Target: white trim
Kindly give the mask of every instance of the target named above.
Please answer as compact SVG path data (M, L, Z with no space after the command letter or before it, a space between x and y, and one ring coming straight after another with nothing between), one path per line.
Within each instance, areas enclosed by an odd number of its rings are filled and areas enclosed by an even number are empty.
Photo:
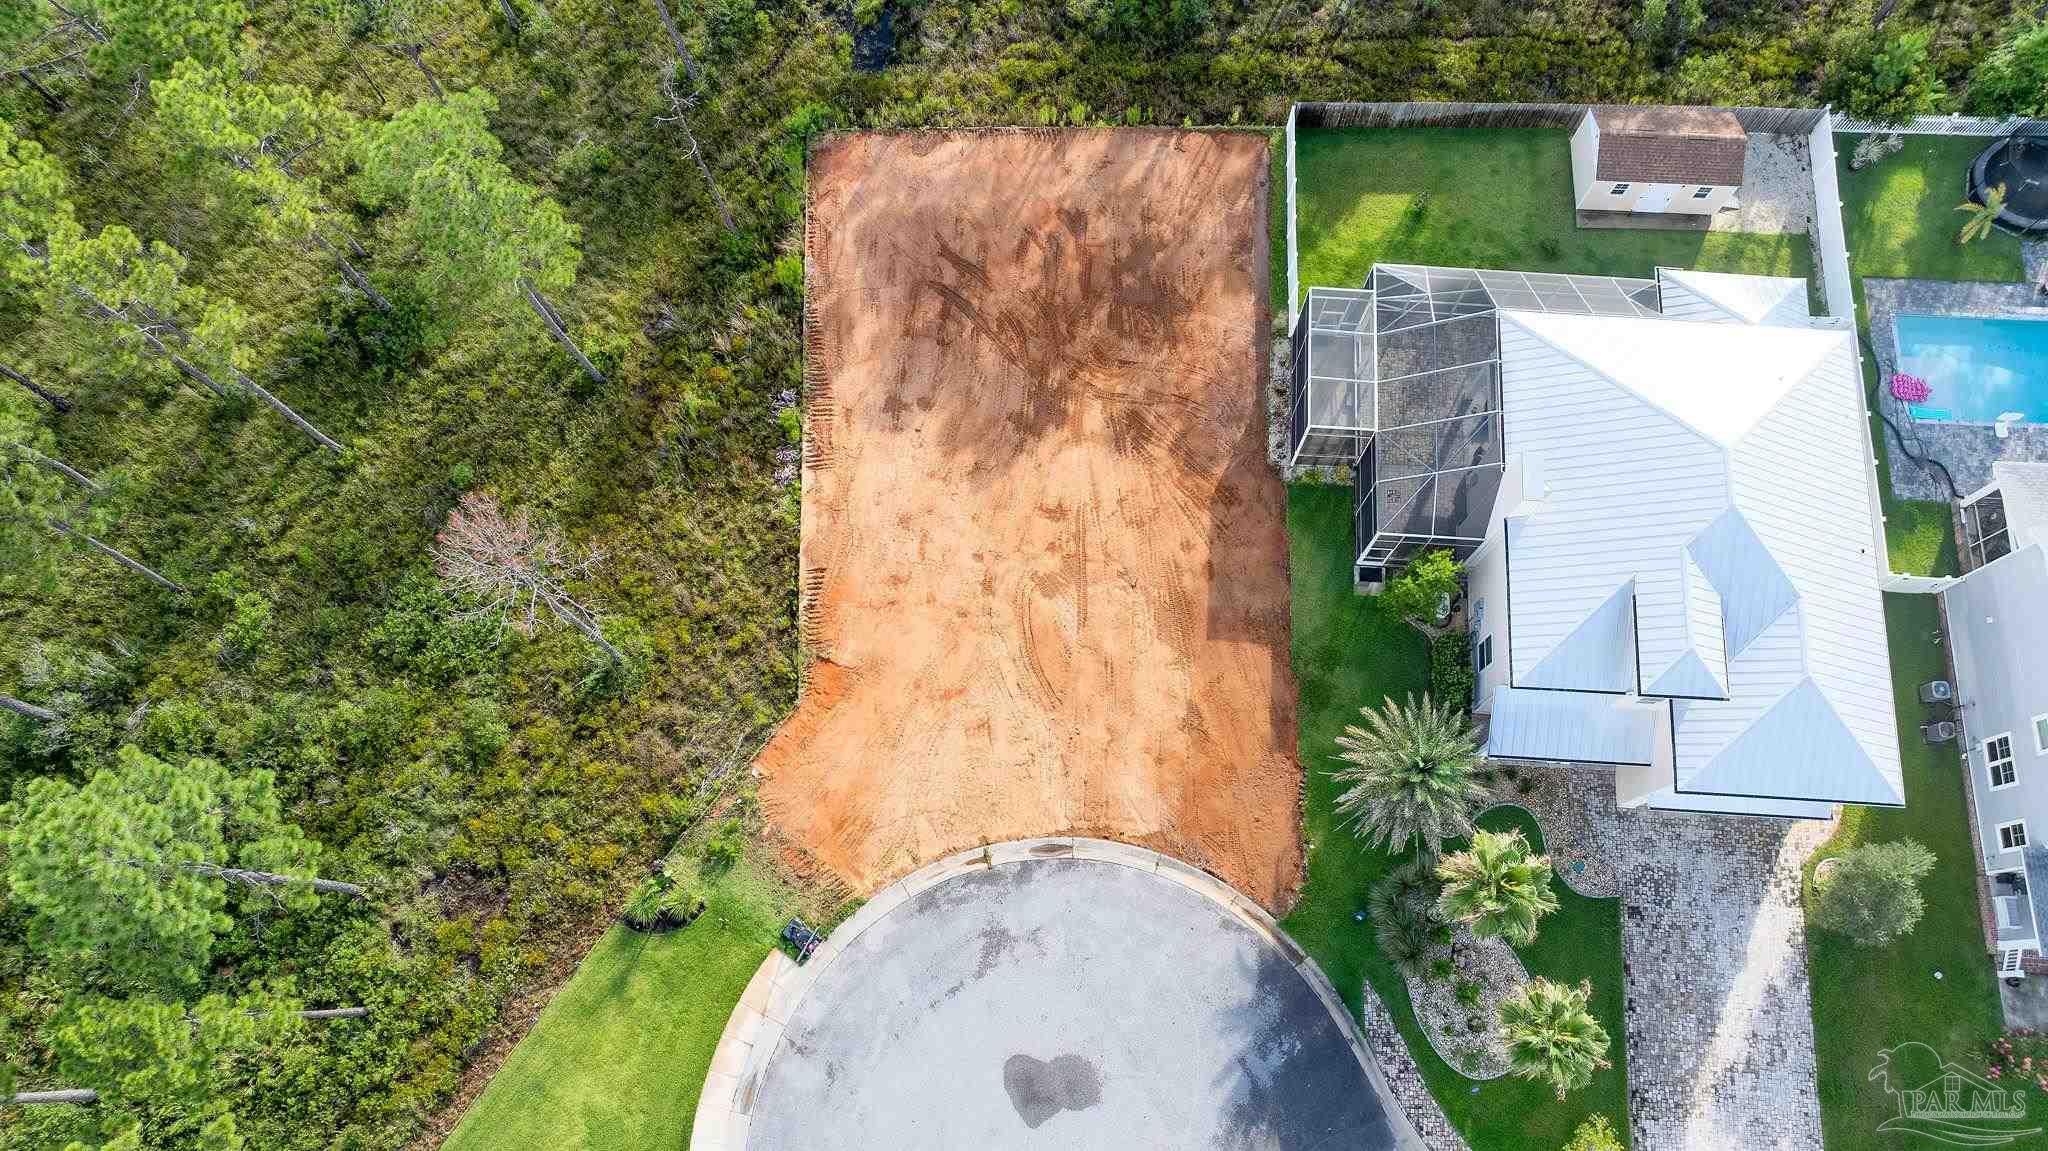
M2012 753L2012 733L2008 731L1983 739L1980 744L1986 763L1988 789L1994 791L2004 790L2017 786L2016 758ZM1995 761L1991 753L1991 745L2001 739L2006 741L2007 754L2002 761L2011 772L2013 778L2002 784L1997 781L1995 773Z
M2031 720L2036 751L2036 755L2048 755L2048 741L2043 740L2044 728L2044 721L2048 721L2048 713L2034 715Z
M1994 836L1999 845L1998 854L2006 854L2023 850L2030 843L2025 818L1998 823L1994 828ZM2020 830L2020 842L2012 846L2006 846L2004 834L2005 829L2017 826Z

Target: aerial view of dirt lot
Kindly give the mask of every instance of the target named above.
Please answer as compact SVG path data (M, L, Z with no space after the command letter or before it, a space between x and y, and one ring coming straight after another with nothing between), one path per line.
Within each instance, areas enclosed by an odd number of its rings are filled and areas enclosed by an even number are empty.
M810 665L799 707L758 759L766 810L792 844L863 892L946 853L988 842L1070 832L1142 843L1209 869L1272 908L1291 901L1301 864L1283 488L1265 460L1267 144L1260 134L1134 131L849 134L821 143L812 155L807 246L809 394L802 507L802 615Z

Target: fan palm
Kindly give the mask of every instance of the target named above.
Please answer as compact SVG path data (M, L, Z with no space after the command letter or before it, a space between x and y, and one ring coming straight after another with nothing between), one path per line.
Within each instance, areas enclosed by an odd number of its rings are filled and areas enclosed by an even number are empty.
M1440 918L1468 924L1477 936L1498 936L1515 946L1525 946L1536 938L1538 920L1558 908L1558 900L1551 888L1551 862L1548 856L1533 854L1521 831L1496 832L1481 830L1474 833L1470 848L1443 858L1436 871L1443 884L1437 910Z
M1970 214L1957 236L1957 244L1967 244L1989 235L2004 208L2007 195L2006 185L2002 183L1986 189L1983 204L1967 200L1954 210Z
M1361 839L1397 854L1418 843L1426 854L1436 855L1444 839L1471 833L1473 812L1489 792L1477 776L1482 757L1477 737L1460 708L1435 704L1426 693L1419 702L1411 695L1403 705L1388 698L1380 709L1360 709L1364 725L1348 725L1335 741L1342 750L1338 758L1346 764L1332 773L1334 779L1347 786L1334 803Z
M1611 1039L1587 1007L1591 989L1588 982L1574 988L1538 978L1523 986L1500 1004L1499 1015L1508 1051L1511 1073L1520 1077L1548 1081L1556 1090L1558 1098L1589 1083L1594 1073L1611 1065L1607 1057Z

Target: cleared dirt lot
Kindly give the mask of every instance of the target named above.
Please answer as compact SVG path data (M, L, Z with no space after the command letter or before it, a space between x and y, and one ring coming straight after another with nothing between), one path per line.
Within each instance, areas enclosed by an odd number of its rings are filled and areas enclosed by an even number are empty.
M813 661L799 708L758 759L767 811L789 838L862 892L950 851L1020 837L1077 832L1141 843L1206 867L1273 908L1289 902L1301 870L1283 489L1266 464L1262 395L1267 321L1266 142L1260 135L1141 131L846 135L814 150L807 249L809 390L801 550L804 633Z

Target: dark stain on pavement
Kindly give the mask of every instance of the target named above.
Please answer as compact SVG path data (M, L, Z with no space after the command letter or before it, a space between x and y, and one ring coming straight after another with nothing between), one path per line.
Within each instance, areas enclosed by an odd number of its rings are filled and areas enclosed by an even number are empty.
M1086 1110L1099 1104L1103 1095L1100 1072L1092 1062L1075 1054L1061 1055L1048 1062L1020 1053L1011 1055L1005 1062L1003 1072L1004 1085L1014 1109L1028 1128L1034 1129L1061 1112Z

